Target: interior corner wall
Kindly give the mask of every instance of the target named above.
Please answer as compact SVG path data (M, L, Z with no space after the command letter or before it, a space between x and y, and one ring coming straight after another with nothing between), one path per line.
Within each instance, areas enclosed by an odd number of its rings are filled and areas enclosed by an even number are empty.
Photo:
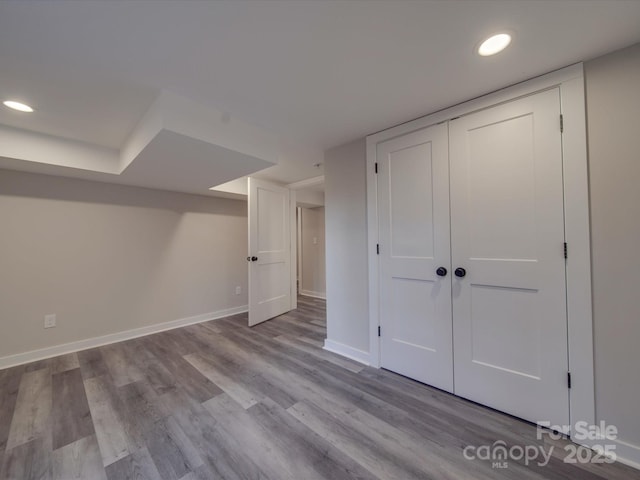
M593 60L585 64L589 163L594 333L595 355L596 419L618 427L620 440L636 448L636 462L640 463L640 382L638 372L640 364L640 304L638 300L640 271L640 187L640 151L638 143L640 106L640 44Z
M301 208L301 254L302 272L300 289L300 293L304 295L309 295L322 298L326 297L325 264L325 210L323 206L316 208Z
M368 283L367 246L366 185L366 139L361 139L354 142L328 150L325 154L325 206L326 254L327 326L327 341L339 345L369 354Z
M166 322L244 307L247 303L247 206L245 201L191 195L4 170L0 170L0 326L0 358L22 353ZM43 329L44 314L57 314L57 328ZM241 286L242 295L235 295L235 286Z

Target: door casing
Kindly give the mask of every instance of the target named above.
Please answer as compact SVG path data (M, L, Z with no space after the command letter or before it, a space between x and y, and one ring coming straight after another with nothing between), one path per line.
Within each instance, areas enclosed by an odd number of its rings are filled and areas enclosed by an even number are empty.
M566 264L567 286L567 310L569 366L572 377L572 387L569 394L571 426L582 420L591 425L595 424L595 396L593 352L593 328L591 294L591 269L586 125L583 64L579 63L450 108L389 129L367 137L367 198L369 289L369 363L376 368L380 368L380 353L378 332L379 320L379 270L377 250L378 239L377 185L375 169L376 159L376 146L380 142L509 101L556 87L560 89L560 99L564 128L562 141L565 220L565 233L569 253ZM587 446L588 440L579 440Z

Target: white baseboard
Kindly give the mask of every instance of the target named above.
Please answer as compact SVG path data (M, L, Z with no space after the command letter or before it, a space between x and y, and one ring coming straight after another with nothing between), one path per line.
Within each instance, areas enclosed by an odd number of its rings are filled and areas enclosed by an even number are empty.
M300 290L300 295L326 300L326 293L312 291L306 290Z
M369 366L369 362L370 358L368 352L354 348L344 344L327 339L325 339L323 349L351 359L363 364Z
M634 445L617 439L613 440L608 439L599 443L605 443L615 445L615 450L617 461L634 468L640 470L640 446Z
M616 451L617 459L619 462L634 468L640 470L640 446L633 445L620 440L616 440L611 442L611 443L616 445Z
M640 446L634 445L618 439L611 439L588 440L573 440L574 442L597 451L601 451L601 446L615 446L614 450L616 457L616 461L636 469L640 470Z
M54 346L12 355L0 357L0 369L6 368L61 355L75 352L148 335L185 326L222 318L248 311L248 305L236 307L199 315L128 330Z

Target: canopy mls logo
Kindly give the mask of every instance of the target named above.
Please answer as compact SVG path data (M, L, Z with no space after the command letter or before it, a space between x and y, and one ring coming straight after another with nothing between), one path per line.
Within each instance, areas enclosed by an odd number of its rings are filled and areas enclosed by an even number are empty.
M549 462L553 453L553 447L546 447L543 445L528 445L524 446L516 445L508 447L505 441L499 440L490 445L484 445L477 447L469 445L463 449L463 457L468 460L473 460L477 459L487 461L491 461L492 467L501 469L508 468L508 461L524 462L524 466L528 466L534 462L541 467L546 466Z
M564 436L561 432L570 430L570 426L566 425L559 426L547 421L541 421L537 423L536 439L541 443L537 444L508 446L504 440L497 440L493 444L477 446L469 445L463 449L463 457L467 460L474 460L491 461L492 468L501 469L508 468L510 460L526 466L535 465L542 467L546 467L554 454L558 458L562 458L564 463L612 463L616 461L615 444L610 443L617 439L618 429L612 425L608 425L603 421L596 425L581 421L575 424L573 430L573 440L578 442L585 441L593 442L601 441L601 444L592 444L590 448L573 443L568 443L563 446L557 445L550 445L544 442L546 436L553 441L561 440ZM558 454L557 450L562 450Z

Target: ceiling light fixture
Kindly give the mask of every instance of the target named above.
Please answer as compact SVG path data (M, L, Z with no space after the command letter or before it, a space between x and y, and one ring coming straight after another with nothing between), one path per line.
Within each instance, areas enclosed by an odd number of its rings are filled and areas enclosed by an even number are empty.
M511 40L511 35L504 33L500 33L492 36L483 41L478 48L477 52L481 56L489 56L494 55L502 51L510 44Z
M3 102L4 105L9 108L23 112L25 112L30 113L34 111L34 109L28 105L19 102L8 100Z

